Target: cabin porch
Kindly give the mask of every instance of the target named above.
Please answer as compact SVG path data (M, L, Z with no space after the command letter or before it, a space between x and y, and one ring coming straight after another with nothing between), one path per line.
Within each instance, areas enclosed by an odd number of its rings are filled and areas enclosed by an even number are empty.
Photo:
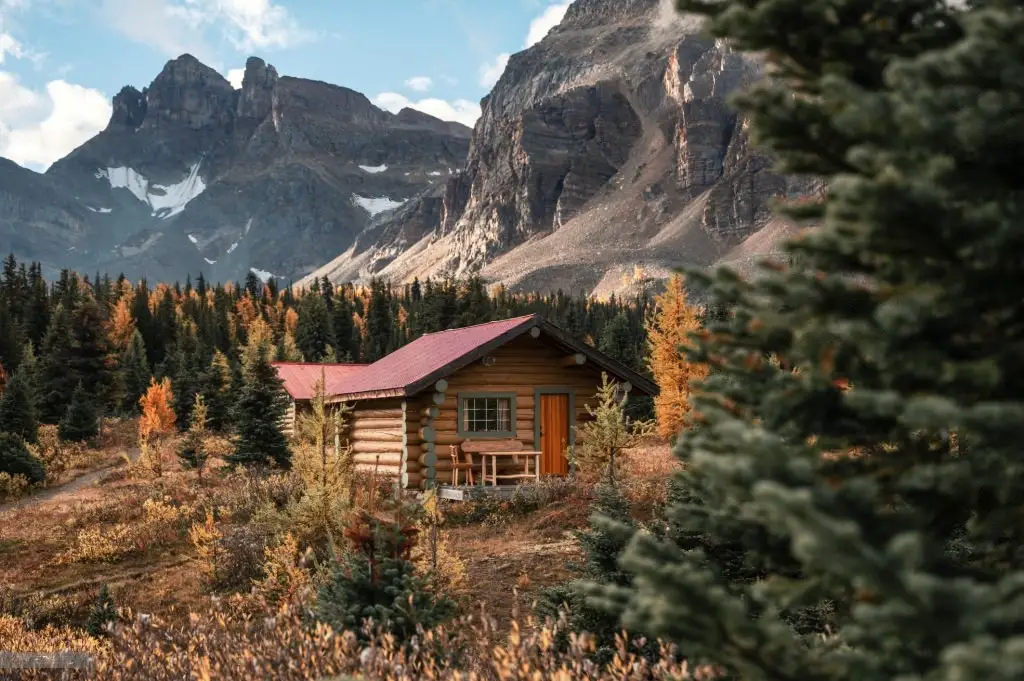
M503 499L511 498L515 493L519 485L515 484L483 485L462 485L441 484L437 485L437 498L455 501L468 501L488 497L495 497Z

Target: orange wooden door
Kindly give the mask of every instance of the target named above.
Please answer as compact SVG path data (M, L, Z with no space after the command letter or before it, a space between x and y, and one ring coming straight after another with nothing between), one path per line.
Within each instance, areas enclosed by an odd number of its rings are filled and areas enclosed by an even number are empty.
M541 440L541 466L540 471L542 475L568 475L568 463L565 456L566 449L569 443L569 396L565 394L545 394L540 396Z

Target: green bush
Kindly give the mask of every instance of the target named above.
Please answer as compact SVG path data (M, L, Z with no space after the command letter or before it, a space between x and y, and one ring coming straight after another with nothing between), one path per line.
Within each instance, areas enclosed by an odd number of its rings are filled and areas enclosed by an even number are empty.
M18 436L7 433L0 433L0 472L7 473L12 476L20 475L26 478L30 484L36 484L44 481L46 472L44 463L30 454L24 441Z

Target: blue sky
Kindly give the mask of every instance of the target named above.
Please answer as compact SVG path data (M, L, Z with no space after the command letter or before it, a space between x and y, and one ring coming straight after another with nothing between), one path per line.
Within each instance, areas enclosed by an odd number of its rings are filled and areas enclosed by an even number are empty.
M35 170L42 170L104 127L110 114L110 99L124 84L146 87L168 59L189 52L236 81L248 55L261 56L282 74L321 80L359 90L381 106L395 111L410 105L437 116L471 125L479 114L479 102L500 75L509 55L541 39L563 16L569 0L233 0L0 0L0 155Z

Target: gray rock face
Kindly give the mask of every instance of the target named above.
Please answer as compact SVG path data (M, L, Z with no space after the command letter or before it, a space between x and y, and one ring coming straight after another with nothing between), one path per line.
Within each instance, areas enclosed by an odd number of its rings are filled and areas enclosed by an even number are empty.
M248 59L241 89L236 91L224 77L188 54L168 62L150 85L141 91L128 85L115 96L108 128L53 165L42 177L13 165L0 173L17 178L0 187L0 233L17 254L44 259L49 266L107 270L150 279L179 279L202 272L211 280L242 279L251 269L296 280L321 265L332 254L350 249L380 213L434 188L440 193L450 169L462 164L468 152L470 129L407 109L395 115L377 108L362 93L325 83L278 75L274 67L255 57ZM396 235L416 232L412 227L387 233Z
M370 273L366 266L372 256L353 261L353 253L336 259L318 273L343 277L379 274L400 279L437 273L481 271L486 277L524 288L597 290L612 272L638 268L667 273L680 265L711 264L771 221L770 198L810 190L771 171L771 159L749 147L743 121L729 105L731 94L760 76L760 65L704 34L697 20L675 13L672 0L575 0L562 21L543 41L513 56L493 91L484 99L464 170L451 176L443 193L439 221L417 246ZM373 231L381 253L396 250L387 235L398 234L403 213L383 217L395 224Z

